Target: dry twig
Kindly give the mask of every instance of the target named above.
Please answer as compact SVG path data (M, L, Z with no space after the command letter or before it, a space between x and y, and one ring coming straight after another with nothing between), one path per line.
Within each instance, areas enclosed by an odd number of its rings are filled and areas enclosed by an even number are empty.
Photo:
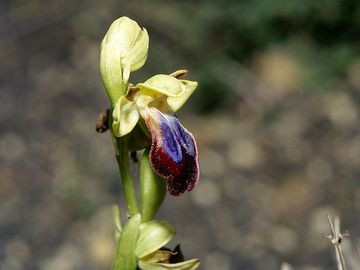
M343 233L345 234L340 233L340 220L337 216L333 222L329 214L328 215L328 220L332 234L328 235L323 234L324 237L329 240L333 245L335 249L336 256L338 267L339 270L346 270L345 260L344 257L342 247L341 248L342 239L349 236L348 232Z

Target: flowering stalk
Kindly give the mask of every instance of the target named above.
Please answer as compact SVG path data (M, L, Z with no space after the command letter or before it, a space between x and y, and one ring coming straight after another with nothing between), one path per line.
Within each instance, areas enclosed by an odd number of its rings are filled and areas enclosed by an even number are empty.
M120 172L123 190L128 207L129 219L122 229L119 212L114 207L117 247L112 270L134 270L175 269L190 270L197 269L200 263L198 259L176 261L173 257L175 253L164 248L165 244L169 242L175 233L174 227L168 222L153 219L162 203L167 190L172 196L178 196L193 189L199 180L199 174L196 143L192 134L184 128L173 114L179 110L197 87L197 82L179 79L188 72L181 69L169 75L161 74L153 76L144 82L134 85L129 82L131 72L135 71L142 67L146 60L149 43L149 38L146 30L142 28L134 21L126 17L121 17L113 22L101 43L100 66L103 83L111 103L111 109L108 114L109 122L105 124L100 121L97 125L97 129L101 132L110 127ZM137 202L135 187L129 167L129 152L144 150L140 164L140 203Z
M138 208L136 198L135 190L132 177L129 168L129 155L127 147L127 143L125 138L114 138L115 142L115 147L116 157L120 172L122 181L122 184L126 199L128 206L128 210L130 215L132 216L138 213Z

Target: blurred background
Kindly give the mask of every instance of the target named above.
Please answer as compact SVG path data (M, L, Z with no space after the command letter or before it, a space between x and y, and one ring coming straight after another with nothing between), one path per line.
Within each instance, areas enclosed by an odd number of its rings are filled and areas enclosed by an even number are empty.
M0 5L0 270L35 270L110 269L114 248L114 234L111 209L113 203L123 203L114 154L109 134L96 134L95 121L98 113L108 107L108 100L102 85L98 67L100 43L112 21L123 15L133 18L148 30L150 37L149 59L142 70L132 74L131 81L139 82L154 74L169 73L181 68L190 69L189 79L200 81L199 88L190 101L179 113L182 124L196 136L200 156L201 180L194 191L181 197L168 197L158 215L158 219L167 219L177 227L177 236L170 246L180 243L186 258L200 257L203 269L211 270L248 269L280 269L282 262L289 262L295 269L308 270L336 269L332 246L320 234L329 232L326 214L340 215L343 230L348 229L352 236L344 244L349 269L360 269L358 250L360 246L360 128L359 124L360 84L360 2L356 0L292 0L146 1L1 0Z

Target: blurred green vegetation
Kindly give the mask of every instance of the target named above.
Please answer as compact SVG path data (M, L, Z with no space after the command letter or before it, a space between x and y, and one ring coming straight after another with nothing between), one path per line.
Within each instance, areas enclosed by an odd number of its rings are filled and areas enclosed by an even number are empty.
M253 64L254 58L262 52L275 48L287 52L303 64L305 68L305 85L316 91L331 91L338 81L345 78L350 65L359 60L360 6L358 2L353 0L307 1L296 0L284 2L276 0L268 1L257 0L253 1L172 1L171 4L162 5L163 1L154 1L151 5L158 7L156 12L150 11L140 18L154 33L161 35L168 41L167 50L176 51L176 58L190 59L202 83L200 87L207 91L199 91L196 102L199 110L204 112L218 108L217 104L225 104L231 97L231 91L222 75L214 76L221 69L225 74L229 68L228 60L235 61L249 67ZM162 23L166 24L166 29L160 29ZM162 14L159 18L155 16L158 12Z

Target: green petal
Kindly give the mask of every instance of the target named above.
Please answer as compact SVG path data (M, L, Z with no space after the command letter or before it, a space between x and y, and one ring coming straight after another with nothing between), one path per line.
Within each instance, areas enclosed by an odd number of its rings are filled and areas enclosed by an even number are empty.
M136 86L139 87L142 92L141 94L152 95L156 93L160 93L166 96L173 97L177 97L182 95L185 91L185 86L177 79L172 76L168 75L160 74L152 77L143 83L140 83ZM151 92L156 92L152 94Z
M169 223L166 221L151 220L140 225L140 234L137 242L137 246L135 251L136 257L140 258L144 257L154 252L163 246L170 241L175 234L175 228Z
M111 270L136 270L137 260L135 254L135 250L140 228L141 218L140 214L136 214L130 218L128 222L125 226L118 241L116 256Z
M167 263L157 263L140 260L138 264L139 268L143 270L165 270L169 269L178 270L193 270L197 269L200 265L200 260L198 259L193 259L178 263L173 264Z
M137 123L139 119L140 116L137 107L136 103L134 101L130 101L125 98L125 96L121 96L117 102L113 111L113 121L112 126L114 134L117 137L121 137L131 132Z
M173 112L175 112L181 108L197 87L198 83L194 81L182 80L179 81L184 85L184 88L185 90L182 95L174 97L170 96L167 99L167 101L168 105Z

